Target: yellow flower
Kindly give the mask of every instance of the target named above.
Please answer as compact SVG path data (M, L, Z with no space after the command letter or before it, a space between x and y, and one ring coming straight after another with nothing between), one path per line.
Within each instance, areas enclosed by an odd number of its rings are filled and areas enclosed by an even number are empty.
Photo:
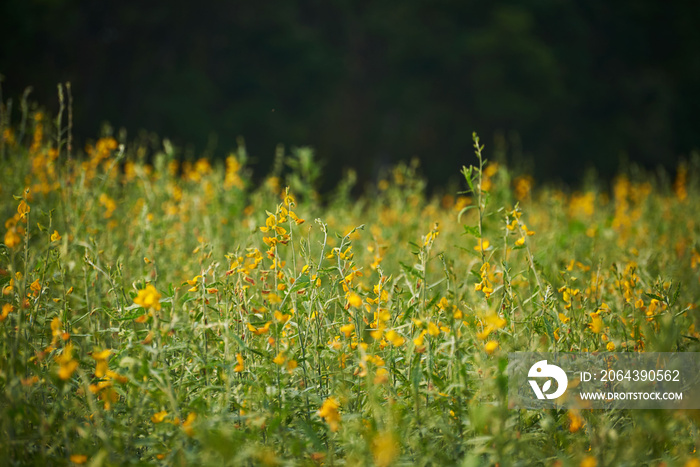
M61 354L55 357L55 361L60 365L58 375L62 380L66 380L70 379L72 375L78 367L78 362L72 358L73 345L69 342L64 348ZM52 327L53 329L53 322Z
M185 420L182 425L183 429L188 436L193 436L194 431L192 426L197 417L197 413L190 412Z
M581 460L580 467L596 467L597 465L597 461L595 457L588 455L590 456L586 456L582 461Z
M108 365L107 360L97 360L96 362L95 377L100 378L104 377L108 370Z
M199 280L203 276L195 276L191 279L187 279L187 283L192 286L186 291L191 292L195 292L200 289L197 286Z
M386 333L386 339L395 347L399 347L404 344L405 340L402 336L395 331L391 330Z
M371 331L370 332L371 337L376 340L381 340L384 332L384 328L383 326L379 328Z
M306 221L303 219L298 217L294 212L290 211L289 210L289 215L292 220L294 220L297 225L300 225L304 223Z
M347 324L340 327L340 331L344 334L346 338L349 338L352 333L354 330L354 325L352 324Z
M61 236L56 229L54 231L50 238L51 242L57 241L61 240L62 237Z
M11 278L7 285L2 289L2 295L7 295L11 294L14 286L14 278Z
M335 336L335 339L332 339L328 341L328 345L330 345L332 349L337 350L339 350L342 346L340 342L339 341L339 336ZM343 358L345 357L340 357Z
M280 366L284 364L286 360L286 359L282 352L280 352L273 360L273 362Z
M608 342L606 346L607 351L611 352L615 350L615 344L612 342Z
M245 367L244 364L244 360L241 354L237 352L236 357L238 364L235 366L234 371L239 373L243 371L244 371Z
M84 464L87 460L88 459L86 455L78 454L74 454L70 456L70 461L76 464Z
M275 231L278 235L282 236L286 234L287 230L282 227L278 225L275 229Z
M477 244L474 248L475 251L488 250L491 243L487 240L478 239L478 243Z
M125 376L119 374L110 370L107 370L106 373L107 378L113 379L122 384L128 382L128 378Z
M285 323L291 318L291 314L285 314L279 311L275 311L274 313L275 319L281 323Z
M108 364L107 360L111 354L111 349L106 349L99 352L93 352L92 357L96 362L96 366L95 375L98 378L102 378L108 371Z
M271 230L269 229L274 229L276 224L277 220L274 214L267 212L268 216L266 220L266 225L261 227L260 226L260 231L265 232L267 232Z
M581 417L580 413L576 410L571 410L568 412L569 424L569 432L573 433L577 432L582 427L584 423L584 419Z
M278 304L282 302L282 300L279 295L278 295L274 293L269 293L268 296L268 300L270 303L271 304Z
M449 303L446 297L442 297L438 303L437 304L438 308L442 309L440 310L446 310L449 305Z
M427 331L430 336L435 337L439 335L440 331L438 327L434 323L430 322L427 326Z
M419 334L420 335L413 340L415 346L420 348L421 347L424 345L424 339L426 333L428 333L424 330Z
M4 321L6 319L10 312L12 312L14 308L11 304L7 303L5 304L4 304L2 308L2 312L0 314L0 322Z
M386 467L392 465L400 451L397 441L390 431L386 431L378 434L374 440L372 446L372 452L374 457L375 465L379 467Z
M20 235L18 235L16 227L12 227L6 232L4 240L5 245L9 248L14 248L21 243L21 239Z
M339 408L339 403L335 397L331 396L324 401L321 407L318 411L318 415L326 421L330 427L331 431L336 432L339 428L339 423L341 419L341 416L338 410Z
M191 286L195 286L198 284L198 280L203 277L200 275L198 275L193 278L193 279L185 281Z
M161 423L167 417L168 413L167 411L162 411L157 413L156 413L151 417L151 421L154 423Z
M29 205L24 201L26 200L22 200L18 206L17 210L20 215L20 219L21 219L25 218L30 211L31 210Z
M61 321L58 317L54 317L51 323L52 335L53 337L57 337L61 335L62 333L62 325Z
M484 170L484 175L487 177L491 177L495 175L498 171L500 165L496 162L490 162L486 167Z
M424 246L428 246L432 244L435 239L439 234L439 231L431 231L426 235L424 243Z
M294 196L290 193L289 194L289 189L287 186L284 200L284 204L289 207L294 207L296 203L295 200Z
M495 352L499 345L497 341L491 340L485 344L484 349L485 350L487 354L491 355Z
M252 325L253 324L247 323L247 326L250 332L252 332L256 335L260 335L268 332L271 324L271 322L267 322L263 327L257 328Z
M377 369L376 374L374 380L373 379L374 384L383 384L389 381L389 373L387 369L383 367Z
M161 310L160 300L161 296L156 289L152 284L148 284L145 289L139 290L137 297L134 299L134 303L141 306L146 309L152 308L156 310Z
M241 189L245 188L243 182L238 173L241 167L240 163L237 159L233 153L227 157L226 162L226 170L224 184L224 188L229 189L235 187Z
M515 193L516 197L519 201L523 201L529 194L531 190L533 183L533 177L526 175L522 175L515 178L514 183Z
M106 349L104 350L99 352L95 352L92 354L92 358L96 360L104 360L108 359L111 354L111 349Z
M505 319L499 316L495 313L491 313L484 317L484 321L486 322L487 326L493 329L501 329L506 326L507 322Z
M593 215L595 210L595 204L596 200L595 193L589 191L584 194L578 193L574 193L569 201L568 210L569 217L589 217Z
M349 305L358 308L362 306L362 300L360 296L354 292L349 292L346 296Z
M17 143L16 142L15 136L13 130L10 128L6 128L3 133L2 138L6 141L9 146L13 146Z
M117 207L116 203L114 200L104 193L102 193L98 199L99 203L103 205L105 209L104 218L110 218L113 214Z
M596 333L596 334L601 332L603 328L603 322L598 313L591 313L591 321L588 325L592 332Z
M74 373L78 366L78 362L74 360L73 360L61 365L58 372L59 377L63 380L67 380L71 378L72 374Z

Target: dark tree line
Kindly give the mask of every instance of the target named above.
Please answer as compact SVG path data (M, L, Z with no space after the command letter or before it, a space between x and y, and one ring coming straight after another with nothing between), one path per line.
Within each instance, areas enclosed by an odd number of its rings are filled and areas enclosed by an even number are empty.
M243 136L260 172L266 172L277 144L313 146L326 167L328 185L341 174L340 167L355 167L364 179L375 176L381 167L415 156L423 159L422 169L434 184L456 173L461 165L471 161L471 131L478 131L486 142L506 143L510 156L530 158L539 177L578 180L586 166L595 166L603 176L616 171L621 154L646 166L673 165L677 157L699 147L700 69L700 1L672 2L622 0L420 1L281 0L189 2L185 1L9 0L0 4L0 73L5 74L4 96L17 98L28 84L35 88L34 96L42 103L54 102L57 82L72 81L77 135L87 138L96 135L103 120L128 129L131 136L142 127L204 151L216 135L215 154L224 155L235 146L236 136Z

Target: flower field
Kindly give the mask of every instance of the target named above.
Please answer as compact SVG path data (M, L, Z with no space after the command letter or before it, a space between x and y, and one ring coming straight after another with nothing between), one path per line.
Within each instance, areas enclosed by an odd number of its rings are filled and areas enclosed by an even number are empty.
M3 230L0 239L0 456L8 465L425 465L698 466L700 414L691 411L645 410L521 410L508 407L506 370L509 351L700 352L700 171L698 158L680 166L673 176L628 168L609 185L591 180L578 191L535 185L531 177L486 160L489 152L475 137L475 166L462 169L462 183L430 197L415 165L398 165L357 198L352 171L328 197L315 192L320 171L309 149L278 150L276 163L260 184L254 183L243 144L224 161L184 158L169 142L152 139L122 143L107 135L78 152L71 147L60 121L36 112L19 125L3 128L0 167Z

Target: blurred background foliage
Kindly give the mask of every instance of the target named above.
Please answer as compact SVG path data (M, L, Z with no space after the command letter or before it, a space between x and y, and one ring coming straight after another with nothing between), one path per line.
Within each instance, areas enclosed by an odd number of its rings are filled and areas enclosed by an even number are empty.
M207 154L223 158L243 136L257 173L268 173L277 144L313 147L324 166L324 188L334 186L345 168L356 168L360 182L376 179L383 168L416 156L422 161L422 170L433 187L456 175L460 165L471 163L471 131L482 133L488 145L542 179L576 182L590 166L605 178L613 175L625 159L647 167L675 167L679 158L700 146L697 111L700 106L700 27L700 3L692 1L665 2L622 0L419 1L225 1L195 2L183 1L11 0L0 3L0 73L4 74L3 99L18 102L26 86L33 86L33 98L43 103L56 102L56 83L69 81L73 84L75 133L79 141L97 134L105 121L127 130L130 139L144 128L188 147L192 157Z

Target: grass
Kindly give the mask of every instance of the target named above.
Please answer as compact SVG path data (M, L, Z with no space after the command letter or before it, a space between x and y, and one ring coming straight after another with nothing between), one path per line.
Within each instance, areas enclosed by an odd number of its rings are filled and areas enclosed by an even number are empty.
M279 151L277 164L261 185L253 183L242 145L224 161L178 162L177 150L166 141L122 144L107 135L80 152L68 147L61 121L37 112L20 125L3 127L0 168L4 244L0 245L0 455L7 464L94 465L158 464L197 465L698 465L698 413L654 410L598 411L508 409L506 369L509 351L699 351L700 287L697 207L700 203L697 161L680 167L674 181L634 170L619 174L609 189L593 182L577 193L533 185L532 179L484 159L486 152L475 136L478 165L464 169L464 192L429 198L414 165L399 165L357 199L351 198L352 173L323 204L314 189L318 171L310 150Z

